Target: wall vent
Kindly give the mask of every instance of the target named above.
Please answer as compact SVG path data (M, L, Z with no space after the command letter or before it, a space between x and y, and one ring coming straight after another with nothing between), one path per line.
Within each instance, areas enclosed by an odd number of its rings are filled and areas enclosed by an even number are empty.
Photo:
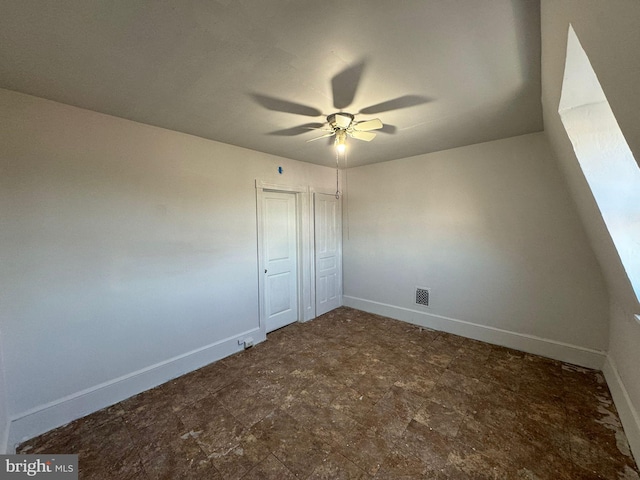
M415 303L419 305L425 306L429 306L430 298L430 289L426 288L417 287L416 289L415 298Z

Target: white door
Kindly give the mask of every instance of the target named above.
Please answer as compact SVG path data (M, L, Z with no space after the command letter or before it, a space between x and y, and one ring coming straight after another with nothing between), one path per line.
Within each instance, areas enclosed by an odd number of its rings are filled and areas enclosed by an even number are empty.
M296 199L295 194L272 192L264 192L262 205L264 237L263 244L265 285L264 298L265 326L268 333L298 320L297 253L296 208Z
M314 193L315 249L316 291L316 316L321 315L342 305L342 290L341 251L342 241L340 200L333 195Z

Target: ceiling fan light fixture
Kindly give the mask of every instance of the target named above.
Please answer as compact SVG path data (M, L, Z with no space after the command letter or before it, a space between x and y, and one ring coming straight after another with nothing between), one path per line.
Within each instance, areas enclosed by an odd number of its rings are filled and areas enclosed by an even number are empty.
M336 150L340 153L344 153L346 149L346 137L347 135L345 130L337 130L336 133L335 144Z

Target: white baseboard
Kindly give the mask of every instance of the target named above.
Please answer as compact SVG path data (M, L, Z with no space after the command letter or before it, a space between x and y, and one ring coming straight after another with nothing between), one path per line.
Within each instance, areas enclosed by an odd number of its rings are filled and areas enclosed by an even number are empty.
M344 296L344 305L353 308L403 321L435 330L442 331L493 344L503 346L589 368L602 369L606 354L604 352L530 335L477 324L430 313L349 296Z
M608 354L603 368L603 372L619 415L621 421L630 447L635 459L640 459L640 416L633 405L615 364L610 355Z
M250 335L257 344L267 339L260 329L256 328L233 336L153 365L45 404L13 416L8 427L6 450L13 454L17 445L29 439L109 406L182 375L242 350L243 346L237 342L241 339Z

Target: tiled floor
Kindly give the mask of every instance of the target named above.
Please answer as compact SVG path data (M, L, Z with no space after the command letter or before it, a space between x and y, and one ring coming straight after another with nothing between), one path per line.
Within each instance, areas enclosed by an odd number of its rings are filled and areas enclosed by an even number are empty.
M270 334L266 342L22 444L18 453L79 453L81 478L90 479L334 479L567 479L639 479L637 469L602 374L512 350L425 329L344 307L305 324L295 324Z

